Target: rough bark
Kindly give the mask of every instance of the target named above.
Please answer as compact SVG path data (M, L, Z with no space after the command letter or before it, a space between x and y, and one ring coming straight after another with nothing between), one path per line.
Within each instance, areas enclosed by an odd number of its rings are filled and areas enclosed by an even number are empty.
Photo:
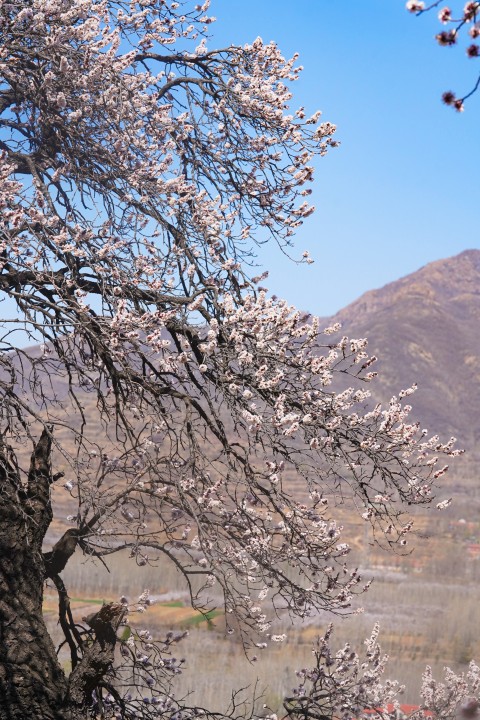
M68 531L50 553L42 554L42 542L52 518L49 487L53 480L50 463L51 431L47 427L35 447L26 484L22 484L14 456L4 444L0 444L0 720L24 720L29 717L38 720L82 720L87 716L93 690L110 668L113 660L116 641L116 631L124 613L123 606L112 604L104 606L91 625L95 635L88 648L81 649L78 635L70 635L71 643L76 642L79 653L85 651L68 679L58 662L55 649L44 622L42 611L44 577L53 577L59 593L61 607L68 604L68 595L58 574L65 566L77 543L77 531Z
M68 701L76 706L82 706L87 698L91 697L93 691L111 667L113 661L116 642L116 631L125 614L125 607L119 604L111 603L104 607L92 617L88 619L88 623L95 632L95 640L88 648L79 664L72 673L69 680Z
M44 564L41 550L43 538L51 520L52 514L49 497L51 437L45 429L33 452L27 488L22 487L14 458L4 445L0 451L0 680L0 720L23 720L28 717L51 720L64 717L61 713L61 705L67 689L67 680L57 660L55 649L45 626L42 611L44 572Z

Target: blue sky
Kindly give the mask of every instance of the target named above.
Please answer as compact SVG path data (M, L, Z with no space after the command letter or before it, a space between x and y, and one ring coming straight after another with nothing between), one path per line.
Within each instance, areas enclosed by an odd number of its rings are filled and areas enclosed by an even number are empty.
M433 260L454 255L468 248L480 248L479 218L480 214L479 189L480 147L479 140L480 92L469 101L463 114L441 104L442 91L452 89L462 96L473 85L480 60L468 60L463 47L440 48L433 39L440 26L435 13L416 18L405 10L405 0L212 0L211 14L217 17L208 47L248 42L259 36L277 41L285 56L300 52L300 62L305 68L301 80L294 85L294 106L305 105L308 111L322 110L324 119L336 124L340 147L318 162L313 200L318 212L307 220L295 243L299 254L308 247L316 263L310 266L297 266L285 260L273 247L262 254L262 262L271 269L268 288L300 307L321 315L332 314L370 289L381 286L411 272Z

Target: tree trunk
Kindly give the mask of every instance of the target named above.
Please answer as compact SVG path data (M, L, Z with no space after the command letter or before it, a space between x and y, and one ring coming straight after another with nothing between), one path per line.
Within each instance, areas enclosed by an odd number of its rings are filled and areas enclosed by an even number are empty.
M42 612L43 590L45 569L41 550L43 538L52 518L49 494L51 441L49 431L45 430L33 453L27 486L22 486L14 457L4 445L0 449L0 712L1 720L24 720L29 717L48 720L65 717L60 710L67 687L66 678L57 660L56 652L45 625Z
M116 641L116 630L124 615L124 607L113 603L105 606L99 611L92 626L95 636L74 671L67 679L58 662L55 649L44 622L42 610L44 580L46 576L54 577L57 588L65 588L58 575L75 549L76 531L69 530L50 554L42 555L42 542L52 518L50 499L50 485L53 480L50 465L51 438L50 429L45 429L33 452L27 484L22 484L14 456L4 444L0 444L0 720L85 720L92 703L92 692L112 666Z
M29 717L47 720L65 717L59 712L66 689L66 678L57 660L56 652L45 625L42 613L43 585L43 563L41 553L28 546L25 528L26 518L19 513L11 512L8 522L2 511L0 537L1 590L0 609L0 720L24 720Z

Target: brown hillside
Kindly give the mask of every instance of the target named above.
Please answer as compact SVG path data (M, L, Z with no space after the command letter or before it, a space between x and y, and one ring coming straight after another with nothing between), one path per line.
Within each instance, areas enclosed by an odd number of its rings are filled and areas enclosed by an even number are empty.
M369 291L324 323L341 322L344 333L351 337L368 337L370 351L378 356L378 379L370 387L375 401L387 402L391 396L416 382L418 390L412 398L413 417L431 432L439 433L444 441L454 434L466 452L465 456L455 461L444 483L447 492L459 496L465 489L471 510L477 501L474 491L480 451L480 250L469 250L455 257L434 262L409 275L378 290ZM73 512L69 495L59 482L53 490L59 526L51 528L51 534L58 536L69 513ZM63 400L64 408L58 408L59 418L71 411L65 381L53 371L48 380L58 398ZM87 414L94 418L95 393L82 390L77 393ZM56 438L74 453L73 439L66 428L56 430ZM100 430L95 421L87 434L93 439ZM39 352L39 347L29 349L29 355L34 358ZM58 456L55 469L63 470L62 458ZM78 415L70 415L70 423L79 425Z
M376 368L380 376L375 384L376 395L383 400L416 382L419 389L412 399L414 417L430 430L440 433L443 437L456 436L472 460L480 453L480 250L468 250L457 256L431 263L416 272L377 290L367 292L356 301L339 312L332 320L341 323L346 334L355 337L369 337L369 350L380 358Z

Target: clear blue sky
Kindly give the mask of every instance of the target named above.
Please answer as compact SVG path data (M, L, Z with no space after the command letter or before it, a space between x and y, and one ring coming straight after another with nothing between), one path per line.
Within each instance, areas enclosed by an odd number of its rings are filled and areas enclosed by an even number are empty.
M406 275L433 260L454 255L467 248L480 247L480 202L479 195L480 149L480 92L469 101L463 114L442 105L440 98L443 90L453 89L460 95L469 90L480 67L480 60L468 60L463 45L455 48L439 48L433 37L440 27L435 13L417 18L405 11L405 0L212 0L211 14L217 17L208 47L252 41L256 37L277 41L286 56L299 52L304 69L301 80L295 84L295 106L306 105L307 111L322 110L324 119L336 123L340 147L318 162L314 201L318 212L307 220L295 243L299 254L308 247L316 264L298 267L283 260L272 247L262 259L271 269L268 288L299 306L320 315L330 315L369 290Z

